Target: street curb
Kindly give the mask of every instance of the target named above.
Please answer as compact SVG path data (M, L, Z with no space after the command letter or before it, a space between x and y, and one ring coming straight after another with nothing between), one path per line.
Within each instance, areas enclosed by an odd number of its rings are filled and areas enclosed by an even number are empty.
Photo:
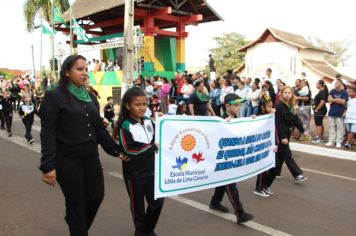
M311 154L333 158L347 160L356 161L356 153L354 152L347 151L334 149L323 147L311 145L303 144L292 142L290 142L290 147L292 151L296 151Z

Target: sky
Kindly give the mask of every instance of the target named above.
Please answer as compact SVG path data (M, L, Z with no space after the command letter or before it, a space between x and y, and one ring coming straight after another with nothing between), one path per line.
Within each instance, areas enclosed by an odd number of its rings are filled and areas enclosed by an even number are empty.
M353 22L356 22L356 14L354 14L354 1L345 0L331 1L332 0L320 1L300 0L296 1L280 0L250 0L246 1L230 0L208 0L209 3L224 20L219 22L205 23L198 26L187 26L189 36L186 41L186 62L187 68L192 67L204 66L207 62L209 51L215 44L212 38L216 36L220 36L224 33L237 32L244 35L250 40L256 39L268 26L300 35L318 37L325 41L330 41L347 39L351 42L348 53L355 54L346 64L346 66L356 66L356 31L353 26ZM34 48L35 67L39 70L40 60L40 29L32 33L28 33L25 28L25 23L23 15L23 5L26 0L15 0L11 1L0 1L0 27L2 31L0 38L0 68L21 69L32 69L31 44ZM42 64L48 67L51 50L48 36L43 35ZM65 37L59 35L57 42L62 40L62 47L67 47L64 43ZM85 55L90 58L97 54Z

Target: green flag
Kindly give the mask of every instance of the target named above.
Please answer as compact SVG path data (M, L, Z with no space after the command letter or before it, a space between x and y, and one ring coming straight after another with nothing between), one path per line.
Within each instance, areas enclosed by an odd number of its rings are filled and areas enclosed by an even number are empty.
M47 24L42 24L42 33L52 35L56 34L56 31L51 27Z
M66 25L66 23L64 19L63 18L61 13L57 7L54 7L54 14L53 12L54 16L54 22L57 23L62 23Z
M86 34L85 30L81 27L80 26L74 18L72 20L72 29L74 34L78 36L78 38L79 38L85 41L86 42L90 41L89 40L88 36Z

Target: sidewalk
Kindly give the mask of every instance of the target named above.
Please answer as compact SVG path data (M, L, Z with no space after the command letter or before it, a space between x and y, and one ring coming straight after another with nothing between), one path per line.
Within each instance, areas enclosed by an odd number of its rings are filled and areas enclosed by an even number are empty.
M327 116L324 120L324 126L325 130L324 135L324 143L318 144L314 144L310 141L305 141L297 140L292 138L291 141L291 149L295 151L307 152L313 154L331 157L351 160L355 160L356 162L356 145L353 145L352 150L348 150L343 148L340 149L335 147L326 147L325 144L328 140L328 121ZM313 139L315 136L315 129L314 118L312 117L310 124L310 133Z

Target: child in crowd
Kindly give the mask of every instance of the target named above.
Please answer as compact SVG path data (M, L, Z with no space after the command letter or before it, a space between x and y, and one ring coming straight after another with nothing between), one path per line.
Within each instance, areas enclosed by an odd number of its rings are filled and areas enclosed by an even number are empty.
M154 123L148 118L144 116L147 106L147 99L144 91L137 87L133 87L124 94L121 104L121 109L117 126L119 139L125 155L122 159L123 174L128 194L129 193L131 210L135 228L135 236L155 236L154 230L159 218L164 202L164 198L154 199L154 168L155 152L158 148L154 141ZM148 206L146 210L145 206L145 198Z
M220 186L215 188L215 192L211 200L210 209L216 210L222 212L228 212L228 209L220 204L226 191L232 205L234 208L235 214L237 218L237 223L239 224L247 222L254 219L254 217L252 214L246 213L240 201L239 194L236 183L232 183L232 184ZM232 119L236 119L240 112L240 104L242 101L239 96L233 93L229 93L224 98L224 103L226 108L226 112L223 117L229 122Z
M352 149L352 143L354 135L356 132L356 88L351 88L351 87L347 89L347 94L348 92L349 99L347 103L347 108L345 116L345 123L347 132L348 132L347 136L347 140L344 146L347 149Z
M169 98L168 113L168 115L175 115L177 114L177 110L178 106L176 105L175 100L174 98Z
M178 104L177 115L186 115L187 110L187 106L185 102L183 101L182 101Z
M28 143L32 144L35 141L32 136L31 132L32 126L34 122L34 115L37 114L36 107L34 103L30 94L29 93L25 93L21 102L19 106L19 114L25 127L26 133L25 132L25 137Z
M291 87L285 86L281 91L279 102L276 106L276 125L278 137L278 149L277 154L280 160L277 164L277 172L280 173L283 162L286 162L287 166L294 178L294 183L302 182L308 179L303 174L303 172L297 164L292 156L292 153L290 149L289 143L291 135L291 128L294 126L302 133L309 136L309 134L305 131L301 122L296 114L295 106L296 102L295 96Z
M13 136L12 135L12 131L11 130L12 126L13 114L13 107L12 105L16 100L17 99L11 96L9 91L8 90L4 90L3 92L3 96L4 97L0 98L0 104L2 107L2 112L6 127L7 132L9 137Z
M114 119L115 115L114 110L113 98L114 97L111 96L107 97L107 102L109 102L105 105L104 110L104 118L106 118L109 122L111 127L114 128Z

